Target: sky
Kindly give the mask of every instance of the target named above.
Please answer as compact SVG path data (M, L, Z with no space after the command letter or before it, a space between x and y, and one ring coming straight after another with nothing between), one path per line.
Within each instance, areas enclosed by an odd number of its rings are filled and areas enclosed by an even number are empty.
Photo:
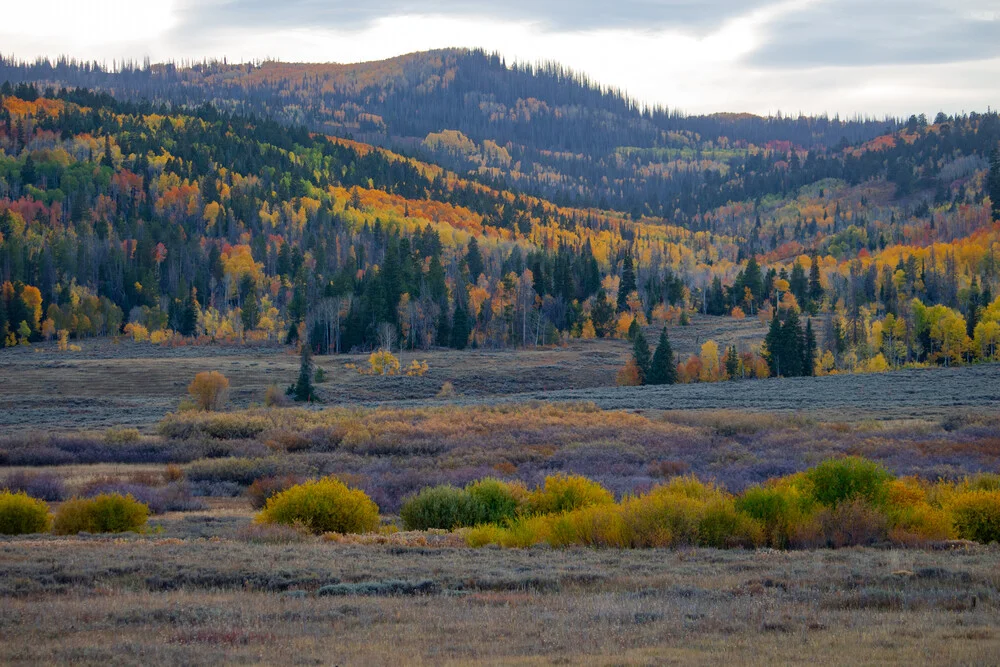
M621 88L640 101L692 113L731 112L891 116L979 111L1000 107L1000 0L503 0L351 0L46 0L43 19L36 4L21 2L5 7L0 29L0 52L26 59L64 55L111 64L115 60L179 61L227 58L231 63L270 58L293 62L359 62L436 48L477 46L519 62L558 61L605 85Z

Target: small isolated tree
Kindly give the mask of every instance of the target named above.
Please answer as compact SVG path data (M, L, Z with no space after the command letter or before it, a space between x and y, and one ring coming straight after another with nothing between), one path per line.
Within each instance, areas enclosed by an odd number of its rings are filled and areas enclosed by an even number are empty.
M188 387L188 393L198 408L206 411L219 410L223 408L227 400L229 381L224 375L216 371L198 373Z
M671 346L668 336L666 327L663 327L656 350L653 356L647 383L656 385L669 384L674 384L677 380L677 371Z
M312 380L313 376L313 364L312 360L311 349L309 345L303 343L302 348L300 370L298 378L295 384L291 386L289 393L296 402L312 402L318 400L314 389Z

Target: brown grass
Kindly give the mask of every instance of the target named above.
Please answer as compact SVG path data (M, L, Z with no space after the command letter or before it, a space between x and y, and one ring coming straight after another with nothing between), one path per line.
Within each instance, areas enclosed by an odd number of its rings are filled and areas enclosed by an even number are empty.
M835 661L840 664L915 663L986 664L1000 652L996 549L977 547L958 552L848 550L788 553L702 550L612 552L587 550L469 551L392 542L382 546L330 543L316 538L295 544L248 544L231 540L50 538L0 542L0 567L4 590L0 611L0 662L154 664L275 663L295 654L297 661L349 664L466 664L470 662L517 664L660 664L664 662L762 664ZM339 581L349 590L380 590L354 582L430 582L430 594L402 597L317 595L324 585Z

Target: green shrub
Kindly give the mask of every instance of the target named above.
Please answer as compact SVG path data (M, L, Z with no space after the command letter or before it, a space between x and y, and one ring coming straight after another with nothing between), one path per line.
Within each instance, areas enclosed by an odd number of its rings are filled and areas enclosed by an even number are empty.
M313 533L318 534L329 532L344 533L362 533L376 530L380 522L378 507L363 491L349 488L341 481L330 477L294 486L269 498L265 507L257 516L257 523L299 524Z
M13 493L3 490L0 494L0 534L7 535L15 535L47 532L51 524L48 505L44 501L33 498L22 492L18 493Z
M419 493L407 499L402 506L400 513L404 528L408 530L442 529L451 530L460 527L471 526L487 522L481 519L482 513L476 501L469 492L447 485L423 488Z
M751 548L762 546L765 541L765 531L762 523L738 511L731 497L713 501L706 506L698 526L698 543L702 546L720 548L731 548L738 547Z
M847 501L861 500L876 507L884 504L888 491L888 484L893 477L879 464L860 457L851 456L838 459L830 459L805 472L806 479L811 483L811 491L816 500L826 506L832 507Z
M528 510L535 514L545 514L565 512L593 505L610 504L614 502L614 496L598 483L578 475L557 474L546 477L543 487L532 492L527 501Z
M1000 491L992 491L978 490L959 494L951 500L950 510L954 521L954 525L959 537L987 544L995 541L1000 542Z
M779 483L766 486L750 487L734 500L736 510L759 523L762 528L767 544L776 548L786 548L790 545L794 537L810 520L814 503L811 496L805 496L795 484Z
M521 484L514 484L491 478L485 478L472 483L466 487L466 491L477 505L478 514L476 523L502 523L513 518L527 495L526 489Z
M115 493L101 495L87 499L74 498L62 504L56 514L54 522L54 533L62 535L70 535L82 532L93 533L115 533L138 531L144 527L149 515L148 506L135 500L131 495L125 496Z

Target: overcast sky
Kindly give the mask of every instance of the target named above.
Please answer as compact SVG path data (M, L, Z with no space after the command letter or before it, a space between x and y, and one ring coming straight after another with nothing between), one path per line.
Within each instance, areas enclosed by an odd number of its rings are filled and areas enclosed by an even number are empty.
M153 61L227 57L231 61L270 58L304 62L354 62L449 46L481 47L520 61L556 60L608 85L622 88L641 101L660 103L692 113L723 111L864 114L871 115L977 111L1000 107L1000 0L504 0L190 0L46 0L41 3L18 2L4 8L0 31L0 51L23 58L64 55L106 61L149 56Z

